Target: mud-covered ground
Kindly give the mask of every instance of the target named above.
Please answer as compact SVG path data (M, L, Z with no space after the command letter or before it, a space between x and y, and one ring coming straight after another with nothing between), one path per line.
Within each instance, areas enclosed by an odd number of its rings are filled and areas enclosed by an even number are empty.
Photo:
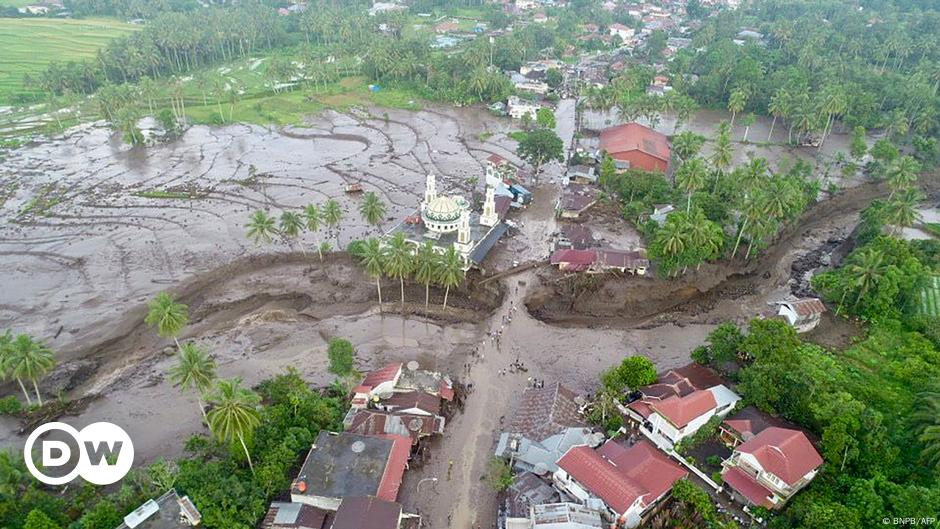
M488 527L495 519L494 497L483 479L499 426L531 377L561 381L584 394L596 390L597 374L628 354L646 354L661 369L682 365L716 323L726 319L743 321L767 309L767 303L794 290L794 260L848 234L861 207L881 190L865 184L813 209L758 259L729 266L706 266L673 283L651 278L614 278L580 290L543 266L452 293L447 313L437 308L443 293L432 290L432 309L423 311L423 287L407 287L405 316L397 314L398 290L393 281L385 284L386 314L376 310L374 285L347 256L333 255L321 263L311 251L315 236L304 236L307 256L280 243L258 249L244 238L244 224L251 210L267 208L274 212L332 198L340 200L347 217L338 233L320 235L340 245L376 231L366 227L357 214L358 197L343 194L343 185L355 181L380 194L389 206L387 227L418 206L427 172L439 174L443 187L468 193L483 173L482 159L494 152L515 161L514 144L505 135L513 126L476 109L409 112L390 110L388 120L361 112L318 116L306 128L275 130L239 125L218 128L194 127L175 143L130 150L99 126L76 128L63 137L10 152L0 171L5 200L0 208L0 259L5 287L0 296L0 327L31 333L57 351L62 365L41 386L47 394L98 395L79 416L64 419L77 426L103 419L121 424L132 435L140 463L180 454L185 437L202 430L194 396L180 393L164 377L173 360L170 344L142 324L147 302L159 290L170 290L191 307L193 321L182 337L210 348L223 377L239 376L252 385L291 366L318 387L330 383L324 346L330 336L347 336L357 348L357 366L364 371L391 361L417 360L422 367L446 372L474 385L464 411L454 417L425 467L408 472L400 499L408 509L422 512L430 527ZM513 217L518 226L487 261L487 274L508 270L513 263L545 259L550 235L559 229L553 213L561 168L551 164L534 190L536 202ZM637 236L599 213L597 233L615 246L630 246ZM569 147L574 133L574 102L563 100L557 109L558 131ZM1 419L0 444L21 445L15 421ZM195 199L142 198L135 192L188 191ZM529 367L526 374L500 374L516 359ZM499 344L490 335L501 330ZM481 132L495 133L481 142ZM249 179L249 166L259 175Z

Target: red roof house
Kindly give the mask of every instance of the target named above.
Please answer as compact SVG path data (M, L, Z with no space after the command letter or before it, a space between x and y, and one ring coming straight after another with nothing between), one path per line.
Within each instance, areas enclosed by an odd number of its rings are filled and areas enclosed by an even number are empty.
M362 408L366 406L369 399L376 395L380 395L391 394L401 375L402 369L402 363L391 363L378 370L368 373L364 379L354 390L354 396L352 402L352 407L357 408Z
M773 509L779 508L798 491L807 485L815 476L823 460L812 444L802 431L772 426L764 429L754 437L737 447L730 458L723 463L724 470L722 476L725 482L729 484L740 501Z
M558 266L559 270L575 272L586 270L592 266L596 260L596 252L592 250L559 249L553 252L550 257L550 264L554 266Z
M583 502L590 498L598 498L605 504L610 514L625 526L632 527L638 524L642 514L668 493L674 483L689 474L682 468L644 440L628 448L613 441L609 441L596 450L583 445L570 448L558 462L559 469L553 476L556 486Z
M666 171L671 160L671 152L666 136L638 123L629 123L602 130L600 136L600 148L608 153L622 167L638 168L648 171Z

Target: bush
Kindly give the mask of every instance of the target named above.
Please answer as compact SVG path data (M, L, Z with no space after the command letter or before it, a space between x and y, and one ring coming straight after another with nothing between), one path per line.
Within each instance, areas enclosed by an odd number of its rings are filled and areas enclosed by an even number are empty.
M342 338L334 337L329 340L328 350L329 364L329 371L334 374L343 377L350 375L353 371L354 353L353 345L347 340Z
M490 461L486 479L491 488L497 492L503 491L507 489L512 485L513 479L512 469L508 462L500 458L493 457Z
M21 403L16 396L12 395L0 398L0 414L7 415L15 415L22 411L23 407Z
M614 367L605 372L601 376L601 380L606 388L616 391L620 391L625 388L636 389L654 383L657 378L656 368L648 358L641 356L632 356L624 359L619 366Z

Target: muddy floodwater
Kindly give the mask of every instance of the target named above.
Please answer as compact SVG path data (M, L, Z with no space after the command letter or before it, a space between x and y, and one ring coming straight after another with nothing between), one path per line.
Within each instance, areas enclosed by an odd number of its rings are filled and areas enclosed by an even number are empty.
M432 290L430 310L424 310L424 288L408 286L404 314L392 313L400 300L395 282L385 284L386 313L378 312L374 284L347 255L337 253L318 260L313 246L322 239L343 248L352 240L379 233L358 215L359 196L343 193L347 183L360 183L388 204L387 229L419 205L427 173L436 173L441 190L469 195L482 191L485 157L495 153L519 163L507 134L514 126L479 109L430 109L415 112L389 110L328 113L310 119L306 126L274 129L254 126L192 127L176 141L131 150L100 124L71 129L67 134L9 152L0 168L0 271L0 328L32 334L58 353L59 368L40 385L46 395L97 396L77 416L64 419L78 427L103 419L120 424L133 437L139 464L180 454L186 437L204 431L194 397L171 386L164 373L174 363L172 344L142 324L147 301L160 290L169 290L190 307L192 321L180 339L195 341L212 351L221 377L241 377L251 386L291 366L316 387L330 384L325 347L330 336L348 337L356 346L357 369L365 371L391 361L417 360L423 368L443 371L473 386L464 410L453 418L426 465L407 474L400 498L408 509L424 515L430 527L489 527L495 516L494 496L482 479L500 426L531 377L561 382L586 395L596 390L597 374L629 354L645 354L663 369L688 363L689 354L722 319L744 322L796 287L791 262L830 241L845 239L870 193L866 188L837 208L819 208L803 230L793 230L768 252L767 261L734 276L707 265L670 290L657 278L622 279L603 286L594 302L562 299L551 271L541 266L485 284L478 282L452 293L447 313L439 309L443 292ZM511 237L497 245L487 264L489 274L509 268L514 261L538 261L548 256L548 238L559 229L553 213L562 167L552 163L533 186L535 202L515 215ZM305 235L294 248L278 241L258 248L245 238L245 224L251 211L267 209L274 214L331 198L340 201L345 217L338 230ZM566 99L557 108L558 131L569 148L574 135L575 103ZM615 247L637 243L636 232L609 221L597 231ZM0 444L19 448L24 440L15 420L0 419ZM636 320L621 313L630 304L658 309ZM694 121L696 129L711 130L722 115L706 115ZM511 362L525 363L528 373L504 374ZM658 299L676 294L684 306ZM425 478L438 478L419 490L416 485ZM607 317L596 314L605 306L614 307ZM751 134L768 134L762 123Z

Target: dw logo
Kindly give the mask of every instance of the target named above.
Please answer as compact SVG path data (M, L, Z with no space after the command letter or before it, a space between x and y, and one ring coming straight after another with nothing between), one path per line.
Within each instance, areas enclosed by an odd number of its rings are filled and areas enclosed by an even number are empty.
M80 431L67 424L59 422L50 422L40 426L28 436L24 449L24 457L27 468L36 479L48 485L59 485L67 483L79 476L90 483L98 485L107 485L117 482L129 472L134 460L134 451L132 441L126 432L117 425L106 422L99 422L88 425ZM39 441L39 466L34 459L34 445ZM44 434L49 434L47 439L39 439Z

